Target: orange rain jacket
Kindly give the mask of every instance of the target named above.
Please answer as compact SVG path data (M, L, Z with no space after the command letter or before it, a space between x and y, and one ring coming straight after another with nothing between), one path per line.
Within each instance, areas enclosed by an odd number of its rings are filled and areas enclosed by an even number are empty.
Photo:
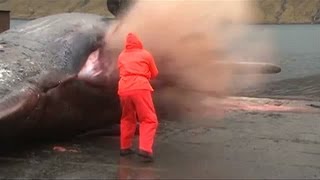
M138 37L132 33L128 33L125 44L125 48L119 56L118 61L118 65L120 77L118 84L118 95L124 95L136 90L145 90L154 91L149 81L154 78L158 75L158 71L153 57L147 50L143 49L142 43Z

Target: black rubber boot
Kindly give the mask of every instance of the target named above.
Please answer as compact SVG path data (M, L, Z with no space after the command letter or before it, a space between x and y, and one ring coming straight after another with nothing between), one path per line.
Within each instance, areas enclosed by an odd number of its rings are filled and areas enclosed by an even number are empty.
M142 162L153 162L154 161L153 154L142 150L139 150L138 156L140 157Z
M120 156L127 156L135 153L134 150L130 149L123 149L121 150L120 151Z

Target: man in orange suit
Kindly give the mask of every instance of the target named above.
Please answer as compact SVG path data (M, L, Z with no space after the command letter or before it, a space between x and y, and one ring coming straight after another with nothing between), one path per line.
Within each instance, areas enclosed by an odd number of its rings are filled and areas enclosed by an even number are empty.
M135 133L137 121L136 116L139 120L140 125L139 132L139 150L138 155L144 160L149 162L153 161L153 147L156 131L158 127L158 121L152 98L152 93L154 90L150 84L150 80L156 78L158 71L153 56L148 51L144 49L141 41L134 33L129 33L126 37L125 48L118 57L118 65L120 77L118 84L118 94L120 98L120 102L122 107L121 126L121 140L120 144L121 148L120 153L121 156L129 155L135 153L132 149L132 141Z

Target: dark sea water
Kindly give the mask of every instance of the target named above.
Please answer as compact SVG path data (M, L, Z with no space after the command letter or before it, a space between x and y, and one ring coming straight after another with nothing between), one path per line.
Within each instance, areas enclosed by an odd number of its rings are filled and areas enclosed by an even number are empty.
M243 41L243 45L248 44L249 48L255 47L249 44L255 41L259 41L257 49L264 47L262 42L266 41L266 43L271 44L271 51L268 51L261 53L254 54L247 48L247 52L243 52L242 55L249 54L251 59L275 63L282 68L282 72L274 75L268 75L263 88L249 87L243 94L255 96L257 95L262 96L273 96L306 98L311 99L320 99L320 25L255 25L250 27L250 37L244 40Z

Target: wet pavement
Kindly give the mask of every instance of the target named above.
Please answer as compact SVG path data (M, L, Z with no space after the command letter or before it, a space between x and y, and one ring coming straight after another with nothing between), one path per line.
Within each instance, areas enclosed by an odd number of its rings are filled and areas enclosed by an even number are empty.
M134 179L185 178L240 178L244 179L249 178L286 178L290 179L311 178L320 178L320 132L319 113L304 113L284 112L280 113L264 112L232 111L223 119L206 118L193 120L175 121L162 121L155 145L155 162L151 164L141 163L137 157L120 158L118 149L119 143L119 137L102 137L70 141L66 143L44 144L17 152L1 154L0 159L0 178L108 178ZM56 146L61 146L75 151L73 152L59 152L52 150Z

